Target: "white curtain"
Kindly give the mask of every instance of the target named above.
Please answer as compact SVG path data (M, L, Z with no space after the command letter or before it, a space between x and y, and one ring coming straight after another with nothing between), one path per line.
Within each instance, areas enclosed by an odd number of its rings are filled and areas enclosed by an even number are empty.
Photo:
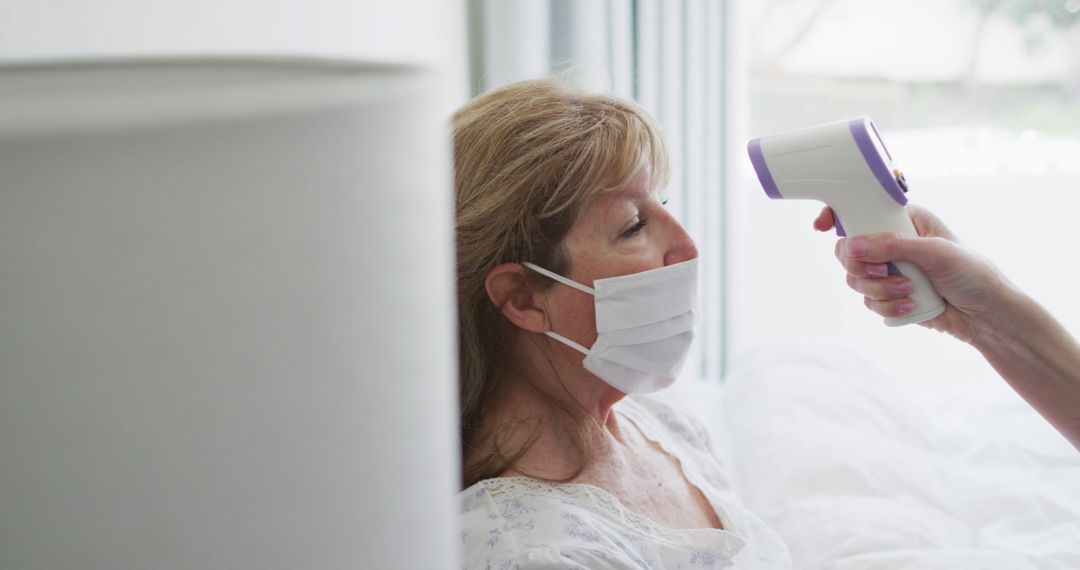
M688 376L721 378L725 359L724 311L726 292L724 281L725 189L730 170L725 164L730 146L725 135L727 109L731 108L726 78L731 43L729 2L718 0L469 0L471 83L475 94L513 82L545 76L571 67L574 82L585 88L602 91L637 100L662 123L668 139L673 167L668 205L698 243L702 258L702 318L699 339L687 371Z

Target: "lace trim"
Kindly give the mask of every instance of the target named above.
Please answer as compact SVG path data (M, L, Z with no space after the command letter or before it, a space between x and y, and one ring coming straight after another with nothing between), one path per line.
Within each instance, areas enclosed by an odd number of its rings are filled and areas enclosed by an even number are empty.
M550 483L527 477L516 476L488 479L477 483L490 498L499 502L514 500L526 495L543 496L591 505L628 527L652 539L678 545L700 544L704 539L711 543L719 539L719 546L726 556L733 556L744 544L743 539L726 529L701 528L677 529L664 526L627 508L616 496L597 486L585 483Z

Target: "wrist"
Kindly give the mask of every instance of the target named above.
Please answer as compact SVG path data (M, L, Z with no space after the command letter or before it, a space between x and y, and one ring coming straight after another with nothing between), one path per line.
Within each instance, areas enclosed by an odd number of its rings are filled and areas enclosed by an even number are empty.
M989 306L987 312L972 321L972 333L970 344L986 356L1004 350L1014 350L1026 345L1032 334L1039 330L1044 311L1036 301L1008 281L1001 283L1000 294L996 296L997 300Z

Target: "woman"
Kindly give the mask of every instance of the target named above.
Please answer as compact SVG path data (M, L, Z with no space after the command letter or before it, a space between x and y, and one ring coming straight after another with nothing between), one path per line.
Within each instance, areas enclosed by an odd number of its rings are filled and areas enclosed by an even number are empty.
M949 305L943 314L923 324L951 335L977 349L1014 389L1076 447L1080 450L1080 344L1042 307L1003 276L991 263L956 243L956 238L936 216L918 206L908 206L919 236L884 234L842 239L837 242L836 256L846 270L848 285L863 295L868 308L884 316L902 315L910 309L911 283L901 276L887 276L886 263L897 260L911 262L921 268ZM827 231L833 227L832 211L826 207L813 225L820 231Z
M655 122L635 104L606 96L586 94L547 80L516 84L478 97L454 115L454 133L463 471L462 540L466 568L691 568L695 567L788 568L789 556L779 537L739 504L711 450L705 430L654 398L630 393L653 391L672 383L686 355L693 329L697 255L694 243L661 202L669 171L663 138Z

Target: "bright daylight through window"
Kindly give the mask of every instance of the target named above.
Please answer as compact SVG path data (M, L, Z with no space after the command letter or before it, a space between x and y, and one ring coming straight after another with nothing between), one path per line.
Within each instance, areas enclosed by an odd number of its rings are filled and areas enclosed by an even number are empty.
M1080 0L772 0L742 3L746 23L748 135L760 136L860 115L870 116L911 184L910 200L940 215L964 243L991 258L1011 279L1046 305L1075 333L1080 331L1080 303L1075 300L1075 284L1080 274L1072 261L1076 240L1071 230L1080 204ZM809 225L821 204L782 204L764 199L754 181L746 182L746 231L735 236L751 252L734 296L751 300L737 322L748 344L765 342L775 331L804 335L858 336L870 352L891 355L897 343L919 343L920 359L907 359L913 373L926 360L961 358L980 365L975 355L922 331L886 331L847 286L832 255L831 238L814 235Z

